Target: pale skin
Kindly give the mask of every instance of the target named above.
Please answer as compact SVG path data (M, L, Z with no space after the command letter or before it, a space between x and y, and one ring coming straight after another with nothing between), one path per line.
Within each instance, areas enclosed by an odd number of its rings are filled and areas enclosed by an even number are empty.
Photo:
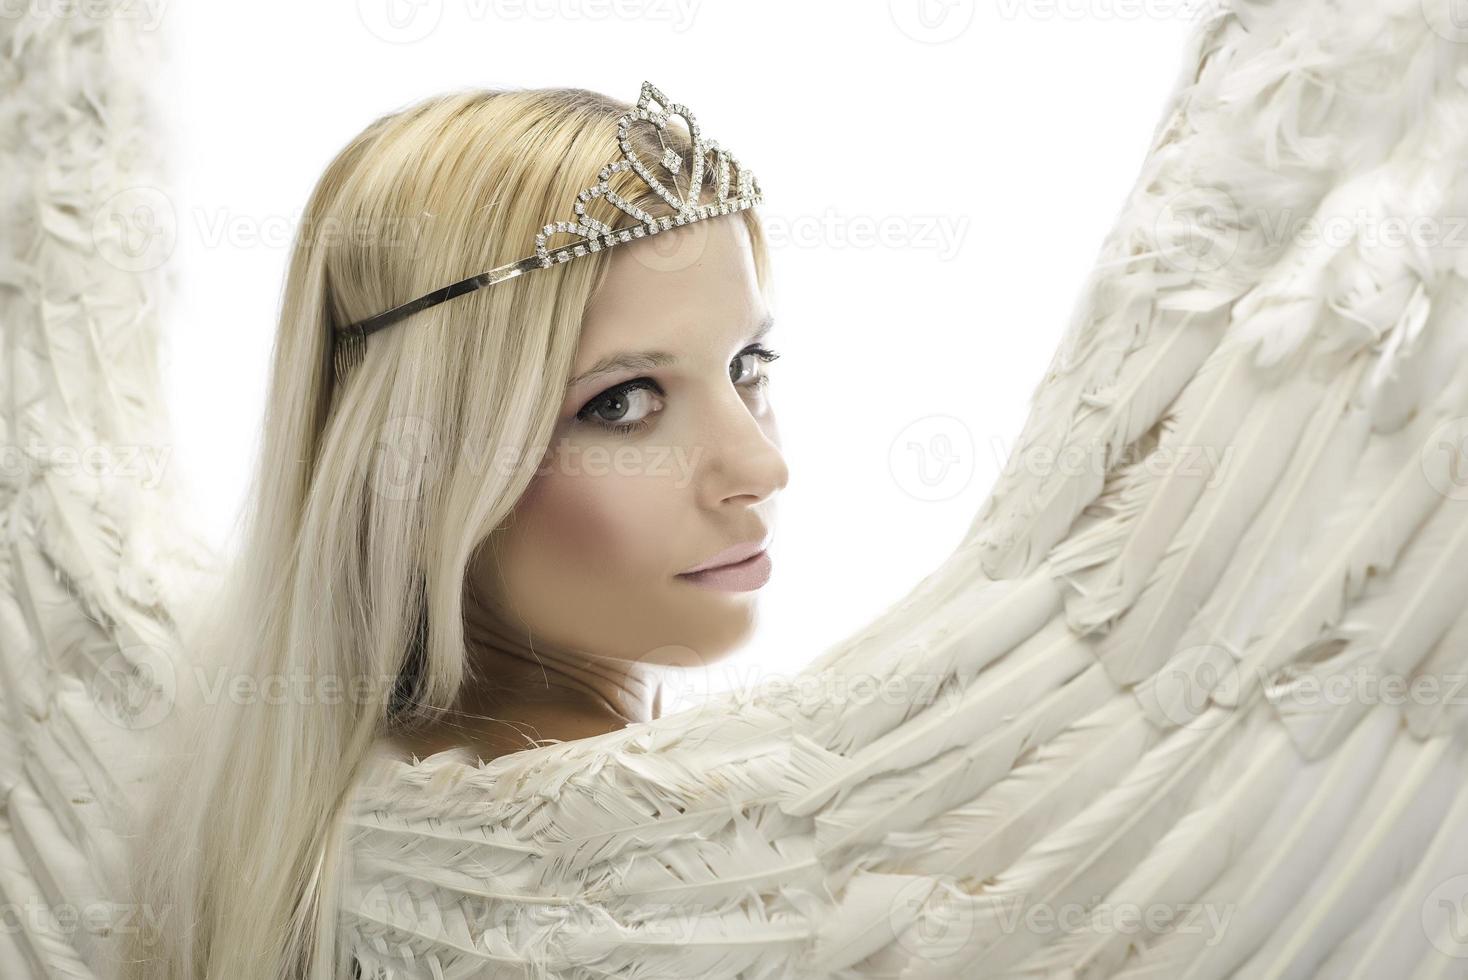
M466 584L466 655L473 673L451 715L433 728L397 740L400 747L421 757L447 748L465 746L487 760L546 740L565 741L599 735L658 716L661 665L708 666L745 644L756 626L759 590L733 591L703 588L678 575L734 544L771 541L778 493L789 482L767 386L770 314L760 293L747 231L738 216L719 216L613 250L607 279L589 306L547 460L519 502L495 557L487 551L471 566ZM489 594L510 611L520 636L506 638L481 597ZM624 364L576 381L612 357L651 353L668 354L657 363ZM615 432L610 426L639 424L635 431Z

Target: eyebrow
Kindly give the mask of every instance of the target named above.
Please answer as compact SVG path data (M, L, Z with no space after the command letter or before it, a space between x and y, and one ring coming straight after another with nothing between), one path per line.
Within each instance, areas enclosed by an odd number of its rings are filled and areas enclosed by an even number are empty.
M601 376L624 370L644 370L676 363L677 357L673 354L661 351L647 351L643 352L624 352L602 358L586 371L573 377L567 384L568 390ZM750 340L757 340L765 336L772 328L774 324L773 315L767 315L750 336Z

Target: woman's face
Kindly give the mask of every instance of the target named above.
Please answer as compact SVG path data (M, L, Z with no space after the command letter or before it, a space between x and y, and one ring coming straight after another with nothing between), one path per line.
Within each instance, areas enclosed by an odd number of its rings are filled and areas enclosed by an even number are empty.
M767 332L770 315L759 292L747 229L739 215L730 215L686 225L612 250L609 276L588 309L551 449L528 490L518 503L499 549L500 596L535 637L598 657L654 663L707 664L742 644L754 627L758 590L768 576L769 553L696 580L681 574L738 545L767 546L774 526L776 496L789 480L770 402Z

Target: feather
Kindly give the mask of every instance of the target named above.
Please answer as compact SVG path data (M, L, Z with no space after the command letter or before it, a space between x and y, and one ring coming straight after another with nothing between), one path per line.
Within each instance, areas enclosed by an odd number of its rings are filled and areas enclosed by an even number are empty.
M1452 740L1443 736L1421 746L1403 732L1387 765L1326 865L1326 869L1267 942L1241 969L1247 976L1263 978L1312 977L1318 964L1354 924L1356 919L1401 873L1401 867L1414 867L1450 801L1464 769L1449 749Z
M1049 915L1114 886L1164 828L1171 826L1185 811L1196 780L1201 778L1212 758L1234 736L1245 713L1221 710L1193 728L1174 729L1165 740L1149 751L1123 781L1027 852L1024 858L974 895L972 937L957 962L970 966L981 957L986 969L1004 969L1035 951L1044 940L1040 930L1012 929L1006 922L1016 908L1042 909ZM940 975L926 963L910 971L914 978Z
M1356 928L1353 937L1360 940L1350 957L1328 960L1325 968L1349 980L1370 980L1374 977L1401 975L1406 965L1417 963L1436 952L1455 948L1442 940L1451 934L1451 901L1461 898L1462 888L1454 895L1452 881L1463 882L1468 874L1468 781L1462 778L1460 757L1457 794L1411 874L1395 890L1390 899L1381 903L1380 916L1370 928ZM1442 896L1444 903L1433 900Z
M1338 752L1305 768L1288 789L1250 845L1199 898L1199 906L1231 912L1227 929L1217 936L1198 930L1172 930L1114 974L1119 980L1163 976L1186 980L1227 977L1272 932L1318 872L1359 801L1369 792L1384 764L1397 731L1397 719L1391 711L1377 710L1355 728Z
M1366 413L1346 409L1347 400L1355 388L1366 361L1358 357L1332 384L1326 398L1315 411L1278 488L1248 527L1217 586L1178 643L1182 648L1220 646L1229 651L1242 651L1269 599L1278 595L1312 529L1312 501L1334 483L1359 452L1368 427ZM1213 698L1227 704L1237 704L1258 680L1243 673L1229 676L1241 689L1215 689Z
M1374 582L1333 632L1346 642L1343 650L1322 662L1301 668L1286 681L1272 686L1270 696L1292 736L1307 757L1318 757L1339 743L1343 730L1355 724L1374 702L1396 698L1386 683L1402 681L1446 631L1468 601L1468 578L1451 572L1468 564L1468 517L1451 506L1440 506L1419 530L1390 576ZM1267 672L1277 665L1249 657L1244 662Z
M1055 619L1049 625L1022 643L974 681L961 694L938 700L905 724L866 745L824 779L812 783L800 797L783 805L787 812L807 815L826 805L831 797L874 776L923 764L944 751L975 742L1012 717L1006 710L1013 705L1032 704L1094 663L1088 644Z
M1225 341L1207 360L1170 409L1170 424L1158 437L1156 449L1137 462L1116 501L1105 504L1118 515L1066 540L1049 558L1057 574L1065 577L1078 594L1066 600L1070 623L1081 633L1102 628L1132 603L1206 485L1220 476L1218 459L1227 460L1236 431L1264 390L1242 349Z
M1109 460L1157 422L1158 415L1176 396L1217 344L1221 328L1219 318L1195 318L1185 315L1165 327L1153 326L1139 343L1124 342L1117 349L1128 352L1112 380L1074 391L1075 380L1047 381L1057 392L1041 392L1024 432L994 491L968 533L977 536L983 551L985 572L996 578L1012 577L1033 568L1062 536L1080 511L1101 491L1104 473L1098 466L1078 466L1072 474L1057 466L1034 467L1027 459L1063 460L1078 455L1081 460ZM1074 423L1050 416L1060 412L1043 407L1051 397L1072 411L1069 401L1082 408ZM1143 311L1123 308L1133 321L1142 319ZM1121 325L1129 334L1137 328L1123 321Z
M1468 733L1468 610L1464 610L1454 621L1430 653L1408 679L1408 690L1420 694L1409 699L1403 708L1408 726L1417 737L1424 739L1458 729Z
M1218 579L1236 543L1285 464L1307 412L1307 406L1318 397L1317 387L1304 378L1292 378L1265 392L1248 414L1235 442L1226 449L1223 461L1177 534L1172 537L1145 586L1101 642L1100 657L1118 683L1134 683L1152 677L1170 655L1177 640ZM1129 533L1147 534L1145 526Z
M859 785L846 798L815 815L815 833L818 852L825 855L864 841L877 841L889 831L906 829L947 810L994 784L1021 757L1113 697L1130 697L1117 693L1099 665L1094 665L970 746L952 749L911 771L874 777Z
M1443 875L1465 873L1464 717L1452 702L1364 705L1314 714L1269 700L1360 666L1442 680L1466 672L1461 574L1465 527L1452 487L1455 425L1468 411L1467 251L1450 241L1391 243L1368 234L1396 218L1450 219L1468 202L1468 47L1442 37L1416 0L1382 0L1368 8L1245 0L1211 10L1197 26L1137 177L1086 281L1003 472L954 552L889 609L809 663L794 683L728 692L689 712L479 763L462 750L410 762L376 757L353 788L343 829L350 860L336 894L343 937L367 980L468 980L481 977L745 980L988 975L1047 977L1463 976ZM220 559L178 526L172 483L142 493L126 479L64 470L33 453L0 474L0 901L35 909L0 937L0 976L107 980L116 974L112 935L78 935L61 921L64 907L123 894L120 852L153 781L157 741L118 710L193 665L176 629ZM89 227L103 200L123 187L157 185L140 108L146 63L124 53L139 25L120 21L107 32L32 8L0 21L10 87L0 104L1 162L0 220L16 233L0 245L0 436L12 446L168 445L159 370L161 279L104 261L116 229ZM1208 912L1202 930L1173 919L1129 931L1111 913L1126 904ZM1355 223L1342 239L1310 241L1294 224ZM1035 907L1080 914L1047 930L1018 917ZM1207 449L1219 468L1148 467ZM902 696L846 699L856 681Z
M822 691L844 690L854 679L870 680L875 688L896 678L909 693L907 697L876 697L863 699L862 710L841 710L851 699L821 697L819 710L811 713L825 723L802 726L811 738L832 751L845 754L860 749L918 713L923 705L938 697L949 681L962 684L1035 633L1060 607L1060 590L1044 568L1019 579L988 583L965 601L948 603L948 608L919 618L925 633L917 643L905 643L881 657L849 658L837 670L814 676L813 690Z
M1297 776L1303 764L1282 730L1268 720L1267 712L1259 710L1243 722L1253 730L1242 734L1228 758L1221 759L1191 803L1193 807L1164 835L1153 850L1101 901L1086 924L1030 958L1022 965L1031 972L1080 978L1110 976L1125 960L1128 948L1147 941L1150 921L1176 927L1197 913L1196 901L1206 887L1238 859L1266 819L1275 812L1290 780ZM1138 929L1118 918L1117 910L1134 908L1144 912Z
M888 833L883 843L893 854L881 863L906 870L983 880L997 875L1039 839L1076 815L1092 799L1118 783L1160 736L1159 729L1139 714L1135 704L1118 696L1038 748L1033 758L971 802L946 812L918 830Z
M1343 501L1329 513L1309 548L1296 583L1284 591L1288 601L1274 611L1248 654L1250 666L1262 669L1283 664L1289 656L1320 638L1328 628L1339 622L1347 604L1359 595L1370 573L1389 570L1412 534L1441 498L1430 480L1423 480L1422 452L1436 423L1431 415L1421 415L1407 431L1390 438L1371 438Z

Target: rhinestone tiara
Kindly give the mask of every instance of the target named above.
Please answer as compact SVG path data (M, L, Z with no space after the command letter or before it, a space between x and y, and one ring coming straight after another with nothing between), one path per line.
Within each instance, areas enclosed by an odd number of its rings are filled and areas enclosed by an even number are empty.
M619 117L617 135L621 158L601 168L597 183L582 190L573 206L576 219L546 224L535 237L534 254L440 288L384 312L333 331L333 364L338 381L362 359L366 336L420 311L468 292L509 280L529 271L543 268L704 219L744 210L763 201L758 181L732 154L702 136L695 115L684 105L671 103L653 83L644 80L636 106ZM613 174L628 170L635 172L645 185L672 208L672 214L655 216L624 199L608 186ZM629 136L632 126L641 120L652 124L665 151L657 162L672 181L672 190L655 175L634 150ZM669 119L675 116L683 118L691 140L687 198L678 193L684 158L662 138ZM587 202L599 197L641 223L618 231L586 213ZM706 157L712 153L716 193L712 202L702 202ZM551 248L548 241L557 235L579 235L580 239ZM734 193L730 195L731 167L733 171Z

